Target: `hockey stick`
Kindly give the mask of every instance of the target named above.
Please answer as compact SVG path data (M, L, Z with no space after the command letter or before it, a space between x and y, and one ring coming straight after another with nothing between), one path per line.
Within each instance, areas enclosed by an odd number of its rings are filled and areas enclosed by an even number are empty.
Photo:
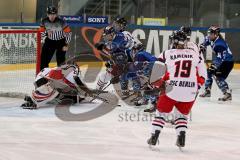
M144 89L145 85L148 84L148 81L144 83L139 90L129 90L130 92L134 92L133 93L126 97L122 98L122 100L125 100L135 95L136 94L138 93L135 91L141 91L150 92L155 90L160 91L162 90L160 89ZM137 97L136 97L132 99L131 98L130 102L134 102Z
M112 60L111 55L106 52L103 50L99 50L100 54L111 60Z
M77 85L77 87L75 84L76 89L70 87L64 83L60 81L58 81L49 77L43 76L42 77L47 79L52 82L56 84L55 85L57 84L63 86L63 88L70 90L74 93L77 93L75 94L80 95L79 92L80 94L82 90L83 91L90 97L94 97L92 98L98 99L106 103L109 103L107 99L100 97L99 96L94 94L95 93L90 94L83 90ZM62 93L60 94L67 95L71 95L73 94ZM54 85L53 88L55 88Z
M101 94L102 90L103 91L111 85L111 82L101 90L100 89L98 94L97 92L97 95ZM93 99L89 101L92 102L97 98L93 97ZM106 93L105 91L104 93ZM107 91L107 93L108 93L108 92Z

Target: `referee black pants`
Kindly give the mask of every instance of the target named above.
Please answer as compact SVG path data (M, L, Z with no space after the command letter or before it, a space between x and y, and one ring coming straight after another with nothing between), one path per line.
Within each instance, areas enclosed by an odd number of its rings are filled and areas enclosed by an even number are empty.
M46 37L45 42L42 47L41 57L41 61L40 70L45 69L43 68L49 67L49 64L56 50L56 57L57 65L59 66L65 62L65 59L66 51L64 51L62 50L65 45L66 45L65 40L66 39L56 40L51 40L47 38Z

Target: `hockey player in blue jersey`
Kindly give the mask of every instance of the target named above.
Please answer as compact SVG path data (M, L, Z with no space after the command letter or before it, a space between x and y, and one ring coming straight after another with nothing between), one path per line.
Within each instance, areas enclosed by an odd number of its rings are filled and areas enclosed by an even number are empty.
M120 32L123 33L126 40L132 43L132 44L128 50L131 50L134 46L134 48L138 48L140 50L144 49L144 47L142 43L135 37L133 37L133 36L130 32L126 31L127 23L127 22L124 17L121 17L117 16L114 20L112 25L114 29L116 32Z
M117 16L114 20L112 24L113 27L116 32L122 32L125 38L131 45L128 45L129 47L126 51L128 55L129 64L133 62L132 55L132 49L136 50L136 49L140 50L144 49L144 47L142 43L135 37L133 37L131 33L127 31L126 30L127 22L124 17ZM133 77L133 76L129 79L125 77L120 82L122 86L127 86L130 79L134 82L133 85L133 89L136 91L140 87L139 77L134 79L132 79ZM132 66L133 65L129 65L129 69L131 70ZM126 96L128 96L128 92L124 92L126 93ZM132 75L136 75L134 72ZM139 96L140 97L141 97L140 93Z
M128 76L125 76L129 79L133 78L135 75L137 78L144 79L140 82L141 81L133 81L133 88L136 89L134 90L140 89L140 86L141 86L141 91L144 91L142 95L144 96L140 96L138 100L135 101L135 105L139 106L140 105L147 104L149 100L150 100L152 104L154 104L156 100L156 96L150 91L152 89L150 85L148 83L149 77L151 73L154 63L157 59L156 57L151 54L147 52L142 49L133 47L130 53L129 54L131 55L133 62L134 63L130 63L130 67L128 67L128 72L125 74ZM134 88L134 86L139 86L138 88L136 87Z
M120 81L122 92L122 96L125 97L129 95L128 92L128 79L127 79L122 75L127 71L128 63L131 59L129 55L127 54L127 50L130 50L133 46L133 45L132 41L126 38L122 32L116 32L112 26L107 26L104 30L103 36L104 42L95 45L98 50L101 50L106 49L110 55L111 59L105 63L107 68L106 72L102 74L99 78L96 89L100 89L103 88L111 79L113 84L118 82L118 77L120 77ZM138 79L135 77L137 79L131 79L135 81Z
M221 98L219 98L219 101L227 101L232 99L232 97L231 92L227 83L226 80L233 67L234 64L232 52L230 50L228 45L220 33L220 28L216 26L211 26L208 30L208 36L206 37L204 42L200 45L201 50L205 50L207 45L211 45L214 54L215 54L211 64L209 68L208 66L207 72L208 74L207 79L205 85L205 92L199 96L202 97L210 97L211 95L211 89L213 81L213 77L216 77L215 78L217 85L222 92L224 96Z

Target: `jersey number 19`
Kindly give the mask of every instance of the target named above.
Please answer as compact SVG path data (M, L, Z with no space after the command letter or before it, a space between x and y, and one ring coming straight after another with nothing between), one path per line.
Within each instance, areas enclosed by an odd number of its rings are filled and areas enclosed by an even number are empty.
M180 77L188 78L190 76L191 70L192 61L190 60L185 60L181 61L176 61L175 64L175 68L176 66L175 71L174 77L179 77L179 73L180 75Z

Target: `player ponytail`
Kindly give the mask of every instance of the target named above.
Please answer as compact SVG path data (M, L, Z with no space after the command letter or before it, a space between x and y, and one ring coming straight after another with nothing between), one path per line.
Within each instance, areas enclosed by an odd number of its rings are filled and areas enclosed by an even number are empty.
M220 39L221 39L225 40L221 33L218 34L218 35Z

